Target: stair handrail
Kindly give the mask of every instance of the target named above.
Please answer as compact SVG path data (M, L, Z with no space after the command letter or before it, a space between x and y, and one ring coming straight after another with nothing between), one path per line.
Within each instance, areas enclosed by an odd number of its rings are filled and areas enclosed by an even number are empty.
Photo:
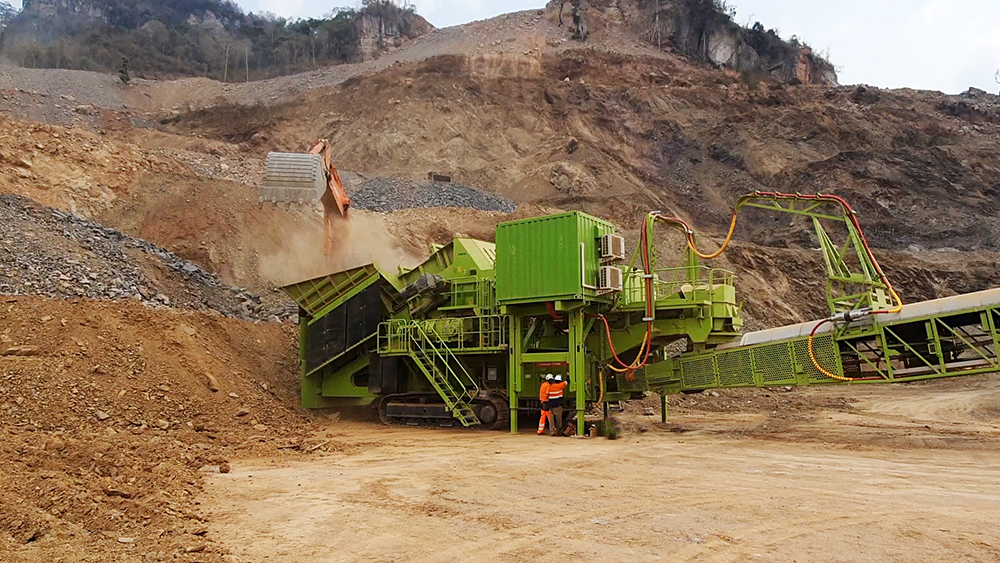
M478 395L480 389L471 376L448 346L444 339L432 329L426 329L417 322L412 323L420 338L418 342L414 335L415 344L419 346L424 344L444 366L444 371L448 385L454 387L457 382L462 393L455 392L456 396L464 403ZM461 373L456 372L453 366L457 366ZM432 336L438 340L436 344ZM451 381L447 381L450 377Z

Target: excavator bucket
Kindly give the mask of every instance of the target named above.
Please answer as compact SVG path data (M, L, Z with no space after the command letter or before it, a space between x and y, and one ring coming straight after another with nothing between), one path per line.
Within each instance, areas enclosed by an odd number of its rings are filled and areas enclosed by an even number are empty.
M324 166L324 157L320 154L286 153L271 152L266 157L264 178L259 190L259 207L268 201L274 206L280 203L286 204L313 205L319 202L327 188L328 180Z

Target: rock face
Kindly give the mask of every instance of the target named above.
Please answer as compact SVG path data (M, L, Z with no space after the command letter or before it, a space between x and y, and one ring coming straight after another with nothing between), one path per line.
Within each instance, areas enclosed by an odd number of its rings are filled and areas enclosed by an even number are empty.
M572 2L573 23L569 23L575 37L582 39L599 24L607 27L623 25L647 42L663 50L669 49L699 61L763 78L769 76L784 83L838 85L836 72L832 64L817 55L807 46L795 40L785 41L773 30L768 30L758 23L749 28L740 27L714 0L590 0L586 2L578 0ZM568 11L569 0L554 0L549 7L558 11L562 20Z
M23 0L23 10L28 13L32 13L42 17L54 17L67 14L89 19L97 19L106 20L105 12L103 8L85 0Z
M567 25L573 38L580 41L585 41L589 34L587 12L589 8L589 2L586 0L558 0L558 20L560 25Z
M372 13L361 14L357 21L359 50L361 60L368 60L376 57L387 49L401 46L404 39L415 38L430 32L434 27L417 14L397 11L384 14L375 9Z

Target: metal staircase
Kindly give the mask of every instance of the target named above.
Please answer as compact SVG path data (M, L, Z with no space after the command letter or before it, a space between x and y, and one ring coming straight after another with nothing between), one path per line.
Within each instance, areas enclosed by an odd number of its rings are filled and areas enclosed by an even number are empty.
M409 357L435 389L455 418L465 427L479 425L480 422L470 403L479 391L478 386L459 360L452 352L440 335L429 326L427 330L415 321L410 325L409 336Z

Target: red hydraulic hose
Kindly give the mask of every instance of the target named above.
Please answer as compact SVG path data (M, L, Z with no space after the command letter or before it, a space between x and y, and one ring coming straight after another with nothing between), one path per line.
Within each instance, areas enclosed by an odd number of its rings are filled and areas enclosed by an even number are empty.
M609 366L612 370L622 372L632 372L646 366L651 355L653 324L651 320L646 320L647 328L640 351L635 360L632 364L627 364L619 358L613 344L610 326L605 316L599 315L604 324L608 344L614 359L619 365L621 369L614 366ZM641 255L646 284L645 289L646 297L645 301L646 305L645 309L646 319L652 319L654 308L654 290L651 258L649 254L648 226L649 222L645 220L641 233ZM637 363L641 355L643 359L641 363Z
M869 313L875 315L896 313L902 310L903 302L892 286L877 260L857 219L856 213L847 201L837 195L818 194L814 195L756 191L740 198L734 208L729 230L724 242L716 252L709 254L700 253L695 246L694 232L685 221L677 217L656 217L666 223L680 226L684 231L687 238L689 248L699 257L709 259L717 257L723 253L731 242L735 228L739 209L753 198L795 199L834 202L844 210L846 216L857 232L864 252L895 304L892 308L876 310ZM808 343L810 359L816 368L825 375L834 379L845 381L878 380L882 378L846 378L832 373L822 367L816 359L813 349L813 342L816 331L831 319L826 319L815 326L809 337Z
M547 310L554 321L561 321L562 317L557 314L552 302L548 301L546 305Z
M626 370L634 370L645 366L648 360L649 354L647 354L642 365L634 366L626 363L618 357L611 338L611 329L606 317L603 315L598 315L605 326L605 330L608 344L614 359L620 366ZM650 335L647 329L647 335L644 341L644 347L650 340Z

